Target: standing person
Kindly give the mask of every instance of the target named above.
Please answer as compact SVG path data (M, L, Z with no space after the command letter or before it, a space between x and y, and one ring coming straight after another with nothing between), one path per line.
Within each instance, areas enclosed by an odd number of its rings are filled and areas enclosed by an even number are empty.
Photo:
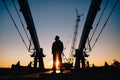
M55 42L53 42L52 47L53 61L53 72L56 72L56 60L58 56L59 66L62 73L62 59L61 55L63 50L63 42L59 40L59 36L56 36L55 38Z

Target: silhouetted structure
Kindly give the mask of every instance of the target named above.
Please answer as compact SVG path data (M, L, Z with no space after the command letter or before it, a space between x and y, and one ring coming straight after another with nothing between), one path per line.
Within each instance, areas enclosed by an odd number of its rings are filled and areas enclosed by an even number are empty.
M100 5L102 0L92 0L88 13L84 27L81 38L78 48L76 51L75 55L74 56L76 57L75 64L75 69L80 69L80 61L82 64L82 68L85 68L85 58L86 56L84 55L85 49L86 51L85 46L86 42L88 38L88 36L90 32L91 28L92 30L92 25L96 16L96 15L98 11L99 9L100 11Z
M21 69L20 61L19 60L16 64L12 64L11 69L13 71L19 72Z
M16 66L20 66L20 61L18 61L16 65Z
M107 62L105 61L104 67L108 67L109 66Z
M85 62L87 63L86 68L89 68L89 61Z
M95 68L96 67L93 63L92 67Z
M28 67L32 67L32 62L30 60L30 64L29 62Z
M58 57L60 69L62 72L62 60L61 56L63 49L63 43L59 40L59 36L57 36L55 37L55 41L52 45L52 49L53 59L53 72L57 71L56 70L56 60Z
M41 48L40 47L39 41L37 35L34 23L31 12L29 6L28 1L26 0L18 0L18 1L20 8L21 13L22 12L27 25L27 30L28 28L32 41L33 41L34 49L33 55L30 57L34 57L34 67L37 68L37 62L39 64L39 68L41 69L45 69L44 68L43 56L44 58L45 56L43 53L43 49Z
M120 67L120 62L116 60L114 60L113 66L118 67Z

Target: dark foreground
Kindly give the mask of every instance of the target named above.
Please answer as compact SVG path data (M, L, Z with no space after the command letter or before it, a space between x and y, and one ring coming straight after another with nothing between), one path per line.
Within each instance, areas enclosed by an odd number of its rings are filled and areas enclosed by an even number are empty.
M93 68L83 69L77 70L73 70L75 69L69 70L64 70L63 73L51 73L53 72L49 69L47 69L43 71L36 70L36 71L34 70L26 71L22 72L24 71L20 72L21 71L17 72L19 71L11 71L11 69L0 69L0 80L120 80L120 68L118 67L119 68L113 67L97 67Z

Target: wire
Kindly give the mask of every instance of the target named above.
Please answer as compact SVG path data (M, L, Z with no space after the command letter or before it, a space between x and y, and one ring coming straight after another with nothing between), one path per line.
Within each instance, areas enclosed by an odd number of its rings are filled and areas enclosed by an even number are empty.
M89 41L90 43L95 33L96 29L97 29L102 17L105 10L108 4L109 0L107 0L107 1L102 12L98 21L95 28Z
M10 17L14 24L16 29L18 32L24 44L28 51L28 48L20 32L12 16L7 6L8 5L6 5L4 0L2 0L4 5L8 12L10 16Z
M21 24L26 35L30 45L29 46L28 51L31 52L31 40L29 38L26 30L21 18L16 6L14 2L14 0L12 0L12 2L16 11ZM33 52L32 51L32 53L33 53Z
M16 11L20 21L22 26L24 30L26 35L29 42L30 44L30 39L29 38L26 30L23 23L19 13L14 2L14 0L12 0L12 2Z
M88 53L86 52L91 52L91 48L89 36L87 40L88 44L86 49L85 47L85 52Z
M88 45L87 46L89 50L88 52L91 52L91 48L92 49L90 45L91 40L92 40L97 28L98 28L98 26L100 22L104 12L108 4L109 0L107 0L103 10L100 16L95 28L92 34L90 40L88 37Z
M92 50L98 40L105 27L107 23L113 12L119 0L117 0L114 5L107 19L102 28L100 32L93 45L92 48Z

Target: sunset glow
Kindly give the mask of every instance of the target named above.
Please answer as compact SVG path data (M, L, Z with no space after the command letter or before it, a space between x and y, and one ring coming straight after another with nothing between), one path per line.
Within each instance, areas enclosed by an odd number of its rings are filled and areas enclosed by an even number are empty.
M80 43L81 36L88 11L90 4L91 0L34 0L28 0L33 19L41 48L43 48L43 53L47 56L43 58L44 62L45 68L52 68L53 64L53 55L51 50L52 44L54 41L54 37L59 34L60 38L60 39L63 43L65 48L64 53L67 58L69 58L70 54L70 52L73 36L75 26L76 18L76 14L75 9L77 8L80 15L85 14L79 19L81 19L79 25L77 38L76 45L75 49L78 49L79 41ZM12 21L5 7L2 2L2 0L0 0L0 68L3 67L8 67L10 68L12 64L16 64L19 60L21 65L26 66L27 66L29 62L35 60L29 56L31 54L25 46L19 35L19 33L17 32L13 22ZM87 54L91 55L87 58L86 58L89 62L91 67L93 63L97 66L103 66L105 61L110 65L112 64L114 59L120 61L120 12L119 7L120 9L120 0L119 2L105 27L101 35L92 51ZM29 47L30 44L26 36L15 10L11 1L12 0L5 0L8 7L15 21L15 22L19 29L28 47ZM90 43L91 47L95 41L97 36L100 31L114 4L116 0L109 0L108 6L107 7L96 32L93 38ZM94 30L97 23L100 15L104 7L106 0L102 0L101 6L100 7L100 11L98 11L96 18L92 26L91 32L90 31L89 37L91 37L91 34ZM31 38L28 29L27 31L27 26L23 16L21 12L19 11L19 13L22 19L24 25L30 38ZM57 59L56 64L56 68L59 69L59 65L60 65L58 58L58 56L56 56ZM18 10L21 10L20 9L19 4L18 6L17 0L14 0Z

